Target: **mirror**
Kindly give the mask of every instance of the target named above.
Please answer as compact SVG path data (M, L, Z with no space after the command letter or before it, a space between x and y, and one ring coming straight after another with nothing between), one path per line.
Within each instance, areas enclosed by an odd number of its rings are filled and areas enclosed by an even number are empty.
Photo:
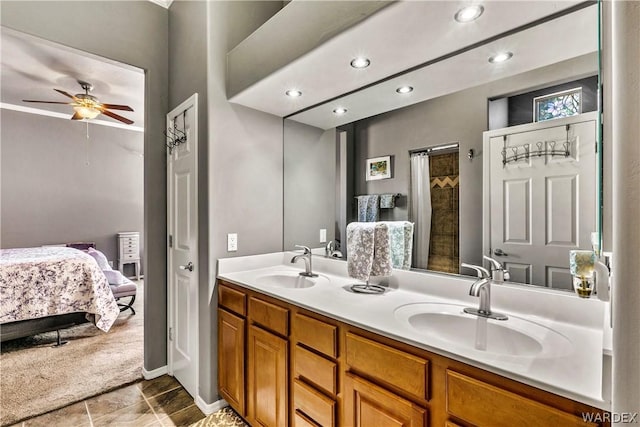
M342 260L349 256L345 242L347 224L358 220L359 204L366 219L366 196L377 198L374 220L414 223L411 268L458 274L476 275L475 271L460 267L461 262L489 267L482 255L490 255L512 271L511 281L572 291L572 280L569 271L569 250L592 249L592 234L599 231L598 158L594 148L598 139L599 78L598 41L598 4L572 3L570 8L490 38L478 40L470 46L332 100L292 115L284 119L284 249L290 251L295 243L322 249L329 241L341 241L341 247L332 246L325 254ZM491 2L485 6L487 12L501 2ZM507 51L503 63L495 55ZM413 88L401 94L403 85Z

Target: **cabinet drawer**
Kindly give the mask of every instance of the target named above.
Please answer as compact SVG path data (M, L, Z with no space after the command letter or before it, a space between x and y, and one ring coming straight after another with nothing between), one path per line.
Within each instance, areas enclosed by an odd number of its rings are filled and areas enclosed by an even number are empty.
M245 317L246 313L245 305L246 295L242 292L232 289L219 283L218 296L219 305L224 307L230 310Z
M130 253L125 253L123 254L121 259L126 261L127 260L135 260L139 259L139 255L138 254Z
M288 336L288 310L278 306L250 296L249 301L248 315L250 319L256 323L272 331L284 336Z
M316 390L296 379L294 381L294 406L297 412L301 412L320 425L324 427L335 426L335 401Z
M331 357L337 358L337 327L315 319L301 314L294 315L294 329L296 339L303 344Z
M128 246L124 248L123 251L124 254L137 254L138 252L138 248L137 246L133 247L130 247Z
M349 366L363 374L383 381L421 399L429 399L428 390L428 377L429 361L382 344L350 333L346 333L346 361Z
M467 422L478 426L509 427L516 425L547 426L559 425L564 426L596 426L596 424L585 422L581 418L497 387L447 369L446 374L446 403L448 413Z
M294 415L294 427L322 427L310 419L305 415L299 411L296 411Z
M297 345L295 349L294 361L295 365L295 376L303 378L330 394L337 395L337 389L336 379L337 371L337 364Z

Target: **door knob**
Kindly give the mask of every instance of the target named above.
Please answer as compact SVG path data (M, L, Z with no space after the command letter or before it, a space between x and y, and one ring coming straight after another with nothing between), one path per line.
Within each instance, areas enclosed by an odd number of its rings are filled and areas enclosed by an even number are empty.
M183 265L179 266L179 269L183 270L187 270L191 272L192 272L194 268L194 264L192 262L188 262L187 265Z
M494 250L494 255L497 256L508 256L508 254L504 252L500 249L499 248Z

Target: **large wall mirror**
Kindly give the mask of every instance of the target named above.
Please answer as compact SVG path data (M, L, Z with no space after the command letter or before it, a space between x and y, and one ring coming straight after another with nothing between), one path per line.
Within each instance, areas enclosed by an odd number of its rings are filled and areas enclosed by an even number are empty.
M345 245L347 223L358 221L407 221L413 224L412 257L408 268L474 276L476 272L459 267L464 262L483 266L483 255L490 255L510 268L512 281L557 289L572 290L569 269L569 250L590 248L600 243L600 164L598 151L599 67L598 3L522 2L523 14L530 5L547 3L544 16L492 37L481 38L456 51L353 92L289 116L284 121L284 250L292 249L295 243L317 248L339 240L326 254L344 261L349 255ZM489 11L504 2L489 2L481 19L509 19Z

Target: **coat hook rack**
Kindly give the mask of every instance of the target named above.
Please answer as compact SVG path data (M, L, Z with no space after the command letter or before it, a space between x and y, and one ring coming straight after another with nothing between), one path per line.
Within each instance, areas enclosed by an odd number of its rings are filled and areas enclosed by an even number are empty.
M523 159L528 161L532 157L550 156L551 158L558 156L568 158L571 154L571 145L574 140L569 138L570 126L572 125L566 124L566 139L563 141L549 140L551 141L538 141L535 143L536 149L532 151L530 149L530 144L525 144L507 147L507 135L503 135L503 148L501 152L503 167L508 163L516 162ZM508 156L507 149L511 149L511 154ZM561 143L562 149L556 147Z
M186 116L187 110L184 110L182 114L183 118L182 127L182 131L178 127L177 122L174 117L173 128L169 128L163 132L166 138L166 144L169 154L171 154L174 148L181 144L186 143L187 139L186 130Z

